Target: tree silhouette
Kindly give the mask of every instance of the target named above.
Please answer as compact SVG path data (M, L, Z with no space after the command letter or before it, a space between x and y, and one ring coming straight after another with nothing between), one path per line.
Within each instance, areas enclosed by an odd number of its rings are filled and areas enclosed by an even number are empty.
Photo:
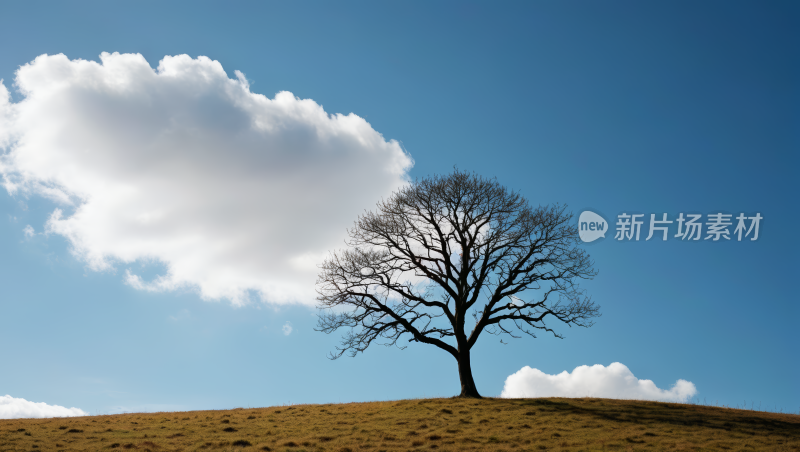
M573 215L559 205L532 208L521 195L502 186L495 180L456 170L452 174L421 179L402 188L377 205L377 209L360 216L348 233L347 249L333 253L322 263L317 283L319 315L317 330L330 333L341 328L349 329L331 359L336 359L346 353L353 357L375 343L394 346L405 335L412 341L433 345L447 352L457 361L463 397L480 397L472 375L470 351L484 331L518 338L522 332L535 338L538 329L560 337L546 322L552 319L571 325L590 327L600 310L577 284L580 279L590 279L597 274L587 253L577 247L579 242L577 226L569 224Z

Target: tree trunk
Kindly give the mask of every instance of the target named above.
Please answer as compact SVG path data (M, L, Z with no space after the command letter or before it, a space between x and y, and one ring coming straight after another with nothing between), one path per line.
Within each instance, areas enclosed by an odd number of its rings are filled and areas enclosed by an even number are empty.
M460 397L481 398L481 395L478 393L472 374L470 359L470 353L468 349L466 352L459 352L458 364L459 370L459 375L461 383L461 392L459 396Z

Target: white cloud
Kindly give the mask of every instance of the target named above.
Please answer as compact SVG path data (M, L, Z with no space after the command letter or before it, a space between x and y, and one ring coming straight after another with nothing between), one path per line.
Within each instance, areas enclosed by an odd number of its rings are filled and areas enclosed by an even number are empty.
M283 330L284 335L288 336L289 335L292 333L293 329L291 322L287 321L282 327L282 332Z
M22 229L24 233L26 238L31 238L35 235L35 231L33 227L30 225L26 225L26 227Z
M526 366L507 378L501 396L509 398L544 397L590 397L685 402L697 393L695 384L679 378L670 390L659 389L651 380L637 379L627 367L620 363L613 363L606 367L600 365L576 367L572 373L563 372L554 376Z
M205 299L226 299L241 305L254 295L268 302L313 302L316 265L328 251L341 247L346 232L358 215L407 182L412 160L395 140L387 140L358 115L327 114L318 103L281 91L273 99L251 92L245 76L236 70L236 79L229 79L219 62L204 57L166 56L154 71L140 54L101 54L101 63L69 59L63 55L41 56L17 70L15 82L24 98L13 104L5 86L0 84L0 146L5 146L0 161L4 187L15 197L44 196L59 203L44 227L46 233L66 237L75 255L95 271L123 268L126 283L138 289L156 291L196 288ZM128 267L135 262L161 262L167 269L165 273L147 281Z
M191 315L188 309L181 309L177 314L173 316L169 316L169 319L176 322L191 318Z
M21 398L15 398L8 395L0 396L0 419L33 418L65 417L80 416L86 416L89 414L78 408L67 408L60 406L41 403L31 402Z

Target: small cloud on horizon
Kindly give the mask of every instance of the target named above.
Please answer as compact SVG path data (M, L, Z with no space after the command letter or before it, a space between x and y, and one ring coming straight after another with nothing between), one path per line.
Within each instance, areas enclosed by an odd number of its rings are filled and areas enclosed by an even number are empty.
M33 402L20 398L15 398L8 395L0 396L0 419L37 418L65 417L86 416L90 414L76 407L68 408L56 405L51 405L41 402Z
M289 335L292 333L293 329L291 322L287 321L282 327L282 332L283 330L284 335L288 336Z
M585 365L576 367L572 373L565 371L556 375L549 375L537 369L526 366L506 379L504 387L500 397L508 398L553 397L591 397L679 402L685 403L698 392L695 385L687 380L680 379L668 390L658 388L652 380L636 378L626 365L616 362L607 367L600 365L589 366Z
M23 230L24 233L26 238L31 238L36 234L34 228L30 225L26 225L26 226Z

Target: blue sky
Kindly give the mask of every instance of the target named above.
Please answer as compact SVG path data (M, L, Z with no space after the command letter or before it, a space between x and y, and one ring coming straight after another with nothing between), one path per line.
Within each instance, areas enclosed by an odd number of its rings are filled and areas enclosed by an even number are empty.
M533 204L565 203L576 215L586 208L602 214L613 227L619 213L699 213L762 214L758 241L644 241L614 241L612 235L586 246L600 274L584 286L603 310L594 328L558 328L567 338L520 339L503 346L493 335L482 338L472 355L477 388L486 396L499 396L507 377L527 365L553 375L583 365L623 363L638 377L667 389L680 378L696 384L696 400L735 406L744 402L797 412L800 407L797 325L797 187L800 110L800 10L792 2L395 2L299 3L147 2L2 3L0 74L14 104L26 99L13 85L18 69L44 54L100 62L101 52L140 53L153 69L165 56L184 55L216 59L232 81L243 72L251 91L272 98L281 90L312 100L328 113L356 114L385 138L385 155L398 155L393 139L414 161L401 176L374 177L345 202L325 204L334 212L360 211L374 204L394 179L450 172L454 166L490 177L523 194ZM129 270L148 282L168 271L168 263L158 259L109 259L103 269L75 251L66 232L40 233L57 207L67 218L77 210L34 192L0 190L0 343L2 347L0 395L103 413L126 411L181 410L449 396L459 393L456 364L438 349L413 344L404 351L376 346L356 358L325 359L339 339L314 331L315 309L302 288L291 296L307 298L291 303L253 300L237 305L223 295L228 279L201 289L186 283L147 291L125 279ZM308 194L276 182L257 195L233 190L223 193L244 218L278 198L292 202L328 189L321 180L311 176ZM279 231L327 221L324 213L280 210L268 220L283 225L267 245L290 255L299 237L280 238ZM112 248L129 236L88 220L93 237L109 233ZM273 262L254 266L268 281L283 280L282 266ZM211 123L236 121L210 100L204 107ZM368 158L358 159L360 175L371 174ZM216 194L197 190L199 207ZM176 178L187 177L176 152ZM336 166L325 173L336 181Z

